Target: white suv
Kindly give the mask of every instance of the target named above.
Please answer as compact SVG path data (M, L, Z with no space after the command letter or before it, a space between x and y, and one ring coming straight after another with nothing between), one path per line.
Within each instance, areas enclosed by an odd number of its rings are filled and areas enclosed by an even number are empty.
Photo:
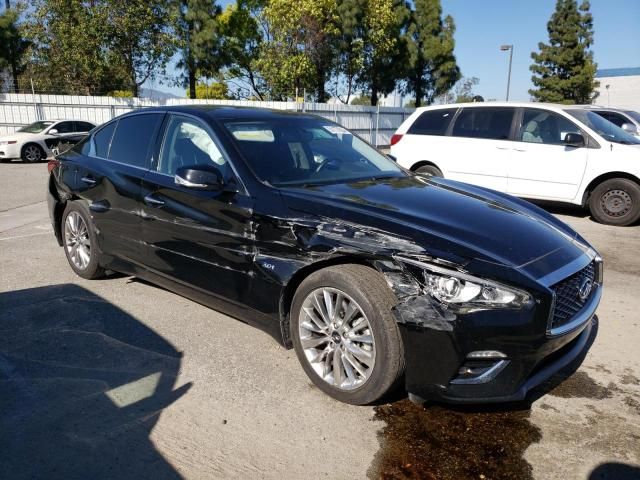
M26 162L37 162L45 159L52 155L51 149L61 143L75 143L96 126L92 123L82 120L46 120L32 123L21 128L13 133L0 136L0 160L21 159Z
M426 174L441 176L474 184L526 198L569 203L589 207L592 215L599 222L615 225L629 225L640 219L640 140L584 107L535 103L492 103L456 104L419 108L398 128L391 141L391 154L403 167Z

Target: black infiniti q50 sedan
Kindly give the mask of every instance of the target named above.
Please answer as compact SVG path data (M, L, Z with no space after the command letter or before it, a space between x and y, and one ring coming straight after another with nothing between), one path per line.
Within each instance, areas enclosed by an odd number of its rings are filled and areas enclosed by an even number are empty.
M453 402L492 402L524 399L528 391L586 352L596 331L594 314L601 297L603 270L601 258L589 244L568 226L527 202L483 188L405 171L365 142L337 124L315 116L257 109L192 106L148 109L120 116L94 130L85 140L49 164L48 206L55 233L74 272L87 279L99 278L108 270L137 276L265 330L284 346L294 348L305 372L319 388L336 399L353 404L373 403L401 382L413 398Z

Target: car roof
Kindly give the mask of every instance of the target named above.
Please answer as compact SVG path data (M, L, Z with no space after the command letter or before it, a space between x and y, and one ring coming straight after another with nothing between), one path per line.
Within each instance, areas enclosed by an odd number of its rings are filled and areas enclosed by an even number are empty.
M499 102L489 101L487 102L458 103L435 105L424 107L420 107L415 110L419 111L444 108L458 108L462 107L467 108L496 107L507 107L520 108L524 107L535 108L539 108L560 111L569 108L583 107L578 105L557 104L553 103L533 102L519 102L503 101Z
M147 112L165 112L184 113L200 117L204 119L241 119L250 120L276 118L299 117L314 119L321 118L315 115L305 113L282 110L252 107L241 107L217 105L193 105L180 105L157 107L151 107L142 109L138 109L123 115L122 117L136 113Z
M578 106L586 109L604 111L608 111L621 113L625 113L629 111L633 111L632 109L628 109L613 107L609 107L597 105L576 105Z

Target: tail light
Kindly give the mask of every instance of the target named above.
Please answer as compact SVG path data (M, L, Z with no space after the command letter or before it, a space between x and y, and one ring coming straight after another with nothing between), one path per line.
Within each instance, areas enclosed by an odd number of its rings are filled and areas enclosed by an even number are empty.
M53 169L57 167L60 163L60 161L56 159L51 159L53 160L49 160L47 164L48 173L51 173Z
M390 141L390 145L392 146L396 144L402 139L403 135L401 134L393 134Z

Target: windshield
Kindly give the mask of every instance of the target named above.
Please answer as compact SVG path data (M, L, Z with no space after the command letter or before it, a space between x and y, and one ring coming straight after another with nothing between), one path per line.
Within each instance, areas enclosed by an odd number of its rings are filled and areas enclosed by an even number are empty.
M275 186L311 185L315 184L338 183L355 180L388 177L401 177L407 175L395 163L344 128L325 120L299 117L264 119L263 120L233 121L224 123L251 168L258 178Z
M624 112L638 122L640 122L640 112L632 111L629 110Z
M18 129L18 132L34 133L38 133L42 131L53 124L53 121L39 121Z
M597 114L593 112L581 109L567 109L566 112L586 125L599 134L605 139L612 142L623 144L640 144L640 141L633 136Z

